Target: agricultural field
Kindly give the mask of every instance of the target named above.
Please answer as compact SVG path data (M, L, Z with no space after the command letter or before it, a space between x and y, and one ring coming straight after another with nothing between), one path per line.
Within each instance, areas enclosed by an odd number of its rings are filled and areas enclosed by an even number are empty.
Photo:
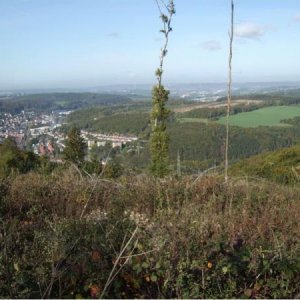
M255 128L253 127L266 126L291 126L280 121L290 119L300 116L300 106L270 106L272 107L267 107L256 110L249 112L240 113L235 115L230 116L229 123L233 126L246 127L244 128L250 127ZM226 124L226 117L223 117L218 120L218 124Z

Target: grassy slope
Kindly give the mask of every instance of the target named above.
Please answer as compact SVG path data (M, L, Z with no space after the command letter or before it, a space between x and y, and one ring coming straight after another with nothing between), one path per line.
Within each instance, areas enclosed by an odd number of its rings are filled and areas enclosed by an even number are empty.
M285 119L290 119L300 115L300 106L271 106L273 107L268 107L260 109L250 112L241 113L234 115L230 117L230 125L245 127L271 126L288 126L285 124L279 122ZM226 118L224 117L217 122L221 124L226 124Z
M0 248L0 298L7 298L77 298L99 297L114 265L119 272L104 296L108 298L283 298L293 298L299 296L300 264L300 232L299 228L300 208L300 195L298 187L288 188L271 183L253 182L232 179L227 186L220 177L212 176L199 178L185 177L180 180L169 178L159 181L144 175L124 177L117 182L80 176L76 170L71 169L58 174L44 175L35 173L14 176L0 180L1 239ZM128 260L116 261L120 250L131 236L133 240L124 251L123 256L138 255Z
M285 184L300 184L300 145L298 145L293 147L280 150L275 152L271 152L251 157L248 159L240 162L235 165L231 168L231 174L236 175L246 175L250 176L261 177Z

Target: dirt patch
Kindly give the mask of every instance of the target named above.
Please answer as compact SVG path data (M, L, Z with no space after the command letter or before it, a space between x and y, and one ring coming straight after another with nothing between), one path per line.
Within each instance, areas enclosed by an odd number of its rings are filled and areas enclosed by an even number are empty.
M227 105L227 103L221 102L222 103L214 102L208 102L204 103L188 106L174 109L174 112L178 113L182 113L190 111L195 109L202 108L215 108L226 107ZM262 102L261 100L254 100L244 99L240 99L238 100L233 100L232 102L232 106L236 106L242 104L250 105L254 104L258 104Z

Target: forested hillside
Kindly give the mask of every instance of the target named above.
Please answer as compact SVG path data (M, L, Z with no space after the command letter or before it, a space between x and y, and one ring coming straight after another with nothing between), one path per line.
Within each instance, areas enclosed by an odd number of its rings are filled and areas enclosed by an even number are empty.
M248 176L260 178L264 178L270 180L283 184L300 184L300 145L297 146L286 148L276 152L272 152L258 155L242 161L238 163L231 168L231 173L236 176Z
M124 103L131 101L129 97L118 95L106 94L84 93L50 93L48 94L35 94L16 96L12 96L4 97L0 98L0 110L4 112L9 112L15 114L19 113L23 110L48 111L63 109L68 110L72 110L81 108L85 106L94 105L104 104L108 105Z
M218 123L218 118L225 115L225 108L211 105L193 108L193 103L175 102L170 106L179 112L170 114L167 130L170 136L170 147L169 151L171 162L174 169L179 152L183 172L191 173L202 171L213 166L222 164L224 157L225 133L225 126ZM135 102L134 104L126 105L106 106L87 108L73 112L68 118L69 127L75 125L80 128L98 132L108 133L131 134L137 135L141 140L140 145L128 145L118 156L128 168L141 169L147 168L150 159L149 146L150 123L149 106L146 102ZM300 142L300 134L298 117L290 119L282 119L281 124L287 126L262 126L253 128L241 127L231 127L230 134L229 157L231 164L238 160L262 153L294 145ZM292 112L296 110L291 106L270 106L267 100L260 102L243 100L232 107L232 115L237 116L243 112L255 112L264 107L270 107L281 112L285 108ZM259 121L252 120L256 125ZM189 111L180 112L185 109Z

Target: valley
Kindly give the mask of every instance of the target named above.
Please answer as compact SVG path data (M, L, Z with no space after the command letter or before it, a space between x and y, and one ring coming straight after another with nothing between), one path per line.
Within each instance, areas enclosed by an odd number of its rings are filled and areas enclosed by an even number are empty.
M0 82L0 299L300 299L300 63L299 56L300 6L297 0L274 1L200 0L130 0L97 1L91 0L2 0L0 25L1 55Z

